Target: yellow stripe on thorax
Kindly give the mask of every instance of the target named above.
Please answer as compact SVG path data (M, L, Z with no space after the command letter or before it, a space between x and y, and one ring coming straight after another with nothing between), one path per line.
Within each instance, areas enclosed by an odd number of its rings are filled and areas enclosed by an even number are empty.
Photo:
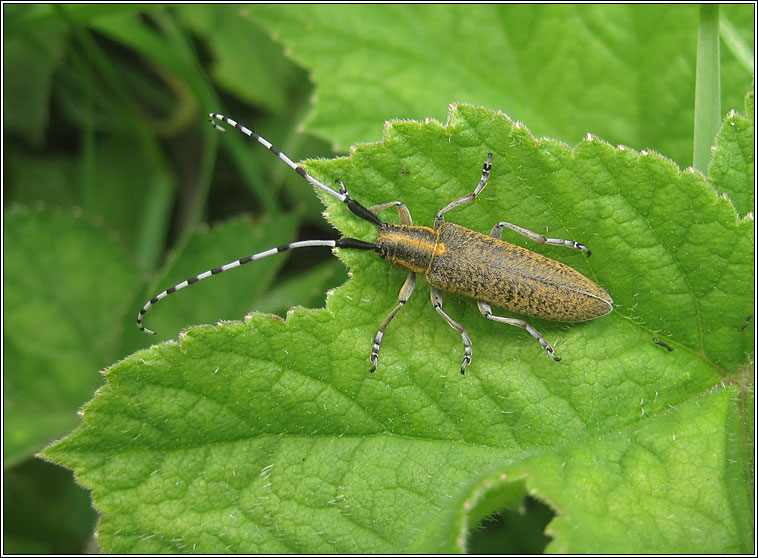
M433 258L439 251L436 232L427 227L398 225L381 231L377 238L377 242L384 250L386 259L393 264L399 265L411 271L426 274L430 267Z

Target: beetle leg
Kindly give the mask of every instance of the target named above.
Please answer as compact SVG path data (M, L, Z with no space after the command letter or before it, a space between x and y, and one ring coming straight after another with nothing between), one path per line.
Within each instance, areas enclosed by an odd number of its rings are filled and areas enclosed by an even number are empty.
M535 233L522 227L505 222L498 222L493 228L490 235L495 238L501 239L501 234L504 227L514 231L540 244L544 244L569 247L581 251L585 251L589 257L592 252L585 246L577 242L570 240L548 238L543 235Z
M481 192L487 184L487 183L491 170L492 153L489 153L487 160L484 164L480 181L479 183L473 192L452 202L439 211L434 222L434 230L437 230L444 222L443 214L461 205L472 202Z
M412 294L415 286L415 272L410 272L399 293L397 305L385 319L380 326L375 336L371 352L370 359L373 365L369 372L374 372L378 364L378 354L382 342L385 329Z
M463 327L447 315L442 309L442 298L439 290L435 287L431 287L430 292L431 300L434 308L445 320L450 326L461 334L464 347L464 356L460 373L465 374L466 366L471 363L472 357L471 341Z
M522 328L529 332L542 346L547 352L550 357L556 362L561 360L561 357L555 355L552 347L536 329L523 320L493 315L490 304L477 299L477 304L481 314L488 319Z
M370 359L373 365L369 372L374 372L378 365L378 355L386 328L400 309L407 301L410 297L415 287L415 273L411 272L408 276L399 293L397 305L385 319L380 326L375 336L371 352ZM368 209L372 212L377 212L388 209L392 207L397 207L399 222L404 225L412 225L412 220L411 215L407 207L403 202L398 201L395 201L373 206Z
M398 210L398 216L400 224L413 226L413 225L410 213L407 207L403 202L398 201L395 201L373 206L368 210L375 213L389 208L397 206Z

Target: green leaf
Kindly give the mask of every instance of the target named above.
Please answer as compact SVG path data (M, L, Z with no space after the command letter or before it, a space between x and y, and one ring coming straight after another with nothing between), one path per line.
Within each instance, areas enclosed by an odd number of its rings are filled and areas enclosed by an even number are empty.
M119 356L121 349L121 322L131 300L123 293L132 293L136 283L135 271L128 264L121 247L98 226L81 217L44 211L15 208L4 213L4 370L4 456L6 464L22 458L39 449L51 439L68 433L79 421L73 411L89 399L103 378L96 372Z
M103 516L98 530L99 544L108 552L371 553L465 551L469 528L500 507L514 505L527 492L550 504L559 516L551 525L552 550L571 552L747 552L752 546L752 494L745 390L752 386L753 332L740 327L753 306L753 219L739 220L733 208L695 170L682 171L660 155L615 148L591 136L572 149L553 139L536 140L525 127L486 109L456 105L445 126L434 121L388 123L382 144L356 146L349 158L308 162L308 170L327 183L341 177L354 198L367 205L404 199L417 224L430 224L441 206L474 190L487 152L494 152L491 180L478 200L445 215L451 221L485 232L503 219L555 237L580 240L593 250L592 259L561 247L538 247L514 234L507 239L574 266L605 287L615 299L616 311L601 319L575 326L529 319L554 345L564 361L553 363L534 339L522 330L483 319L472 300L445 294L445 310L465 327L473 342L473 361L464 377L458 372L463 352L459 335L443 322L428 302L428 287L420 279L414 295L386 331L377 373L368 374L370 344L379 324L394 305L406 271L388 267L374 253L339 251L353 278L328 298L326 310L293 309L285 319L254 313L241 322L187 329L179 339L139 352L108 369L106 384L83 410L84 424L72 435L45 450L46 458L73 468ZM328 217L345 235L371 240L373 229L330 198ZM656 336L675 348L671 353L652 342Z
M43 204L48 207L65 208L74 208L78 206L79 199L78 168L73 157L59 155L46 157L41 157L37 154L30 154L9 149L10 153L6 165L7 173L6 190L8 197L12 197L14 203L32 207L38 204Z
M237 5L203 4L176 7L184 20L207 40L214 53L213 77L215 82L225 89L232 91L249 104L262 106L281 114L287 110L288 97L287 92L298 73L295 67L283 54L281 46L271 40L255 22L246 17L249 7ZM256 56L249 56L252 51Z
M698 7L675 5L460 5L310 5L262 5L249 9L250 16L268 27L285 46L295 60L311 71L317 87L313 112L306 124L308 129L344 147L362 141L371 141L378 133L377 122L397 118L442 118L449 102L464 102L497 108L528 124L537 137L550 136L574 144L590 131L614 144L622 143L638 149L653 149L675 159L682 167L692 164L694 97ZM723 106L736 106L753 76L729 48L721 52ZM752 8L744 4L724 11L737 26L735 36L752 46Z
M749 552L754 545L752 496L747 489L752 471L745 466L747 456L741 446L746 417L735 385L686 402L650 420L571 448L564 448L554 456L533 458L518 468L530 472L530 484L552 497L564 493L561 504L572 508L572 513L559 516L547 529L556 537L547 550L555 552L592 553L604 548L619 553L697 553ZM591 533L585 528L585 523L594 524L601 523L604 528ZM591 483L586 483L585 473L598 473ZM736 458L740 463L729 463Z
M9 34L4 41L3 87L4 119L4 131L13 131L33 144L42 145L49 118L49 105L53 74L63 58L65 53L66 33L60 29L48 29L42 32L36 29L23 35L13 31L14 26L10 23L6 28ZM29 6L8 6L6 16L10 19L22 17L32 11Z
M555 538L545 550L559 554L638 553L707 553L746 552L753 546L751 493L746 488L753 471L744 467L747 456L744 447L733 447L743 436L747 410L739 400L739 390L732 386L683 403L648 420L546 453L536 452L534 456L498 468L482 476L471 488L460 495L459 510L475 510L481 500L510 500L510 493L529 490L532 496L550 503L558 515L546 529ZM465 541L465 521L454 517L433 526L438 538L430 540L426 550L446 537ZM739 457L740 466L729 464L729 456ZM456 550L466 550L462 544Z
M724 193L730 197L739 213L744 216L755 207L754 136L754 94L751 90L746 96L744 116L732 110L724 120L720 131L716 138L716 147L709 171L711 181L717 190Z

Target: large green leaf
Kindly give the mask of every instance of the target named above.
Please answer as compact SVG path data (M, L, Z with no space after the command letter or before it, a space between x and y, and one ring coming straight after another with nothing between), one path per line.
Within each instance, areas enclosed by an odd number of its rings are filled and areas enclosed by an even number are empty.
M288 110L288 90L298 74L295 67L283 54L280 47L264 34L255 22L243 16L250 10L248 6L217 4L196 4L177 7L181 16L195 31L206 39L214 54L213 77L221 88L232 90L249 104L266 107L280 114ZM230 25L230 20L236 24Z
M4 213L3 261L4 379L4 458L8 464L37 451L53 438L64 435L78 424L74 411L91 397L92 391L103 381L98 371L118 356L120 348L121 318L126 311L137 278L118 242L87 218L64 213L13 208Z
M267 26L295 60L311 71L317 88L313 113L306 123L309 129L343 147L377 137L377 122L397 118L443 118L446 105L452 101L495 107L529 124L536 136L551 136L574 145L588 130L611 142L663 152L683 166L691 164L698 7L690 5L398 5L272 5L250 8L249 16ZM752 80L752 73L730 48L722 48L722 106L736 106ZM730 22L730 47L741 46L753 57L753 10L746 5L721 7L722 19Z
M529 493L550 504L559 516L550 526L551 550L570 552L748 552L752 547L750 435L753 337L750 327L739 330L753 306L753 227L695 171L682 171L660 155L615 148L591 136L572 149L550 138L537 141L526 128L497 113L467 106L453 106L447 123L392 122L387 126L383 143L356 147L349 158L309 162L308 169L326 182L341 177L356 199L368 205L399 199L407 202L416 224L429 224L442 205L474 189L487 153L494 153L491 181L478 201L448 213L447 219L486 233L500 219L588 244L593 258L559 247L537 247L515 235L507 238L576 267L605 287L615 299L616 311L600 320L571 326L530 319L554 345L564 361L555 364L528 333L481 318L473 300L445 295L445 309L465 326L473 341L473 361L464 377L458 372L463 352L459 336L432 310L424 281L386 332L378 370L370 375L368 356L375 329L394 304L406 272L388 267L373 253L341 251L339 255L352 270L352 280L332 293L324 310L293 309L285 319L254 313L244 321L187 329L179 339L137 353L107 370L107 382L82 412L84 423L74 434L45 450L45 457L73 468L103 516L98 532L103 549L113 552L342 552L449 552L466 550L467 531L483 517ZM372 227L329 198L328 216L345 235L373 239ZM666 342L673 352L653 343L653 336Z

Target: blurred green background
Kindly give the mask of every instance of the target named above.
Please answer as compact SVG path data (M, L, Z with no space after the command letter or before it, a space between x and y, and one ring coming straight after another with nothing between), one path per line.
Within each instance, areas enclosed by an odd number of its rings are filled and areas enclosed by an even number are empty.
M183 298L148 315L148 326L159 331L158 339L141 334L133 324L141 304L157 292L203 270L296 238L336 238L321 216L322 206L307 184L271 154L233 134L220 135L206 123L207 112L225 112L262 134L295 160L344 154L353 143L381 140L383 121L392 118L445 118L448 103L463 101L495 108L523 122L534 132L574 144L590 132L614 144L659 151L684 167L692 164L698 13L697 6L440 6L38 5L4 4L4 242L4 553L71 553L98 550L92 536L97 519L87 492L75 485L71 473L35 458L35 453L77 426L76 411L104 381L98 371L151 343L174 338L184 326L240 318L253 309L282 315L293 305L321 307L327 290L347 280L345 267L319 250L259 263L257 270L225 275L188 290ZM722 116L731 109L742 110L745 92L753 87L754 5L725 6L720 10ZM528 499L521 510L506 510L474 535L471 552L540 552L548 539L541 533L553 514L544 506Z

